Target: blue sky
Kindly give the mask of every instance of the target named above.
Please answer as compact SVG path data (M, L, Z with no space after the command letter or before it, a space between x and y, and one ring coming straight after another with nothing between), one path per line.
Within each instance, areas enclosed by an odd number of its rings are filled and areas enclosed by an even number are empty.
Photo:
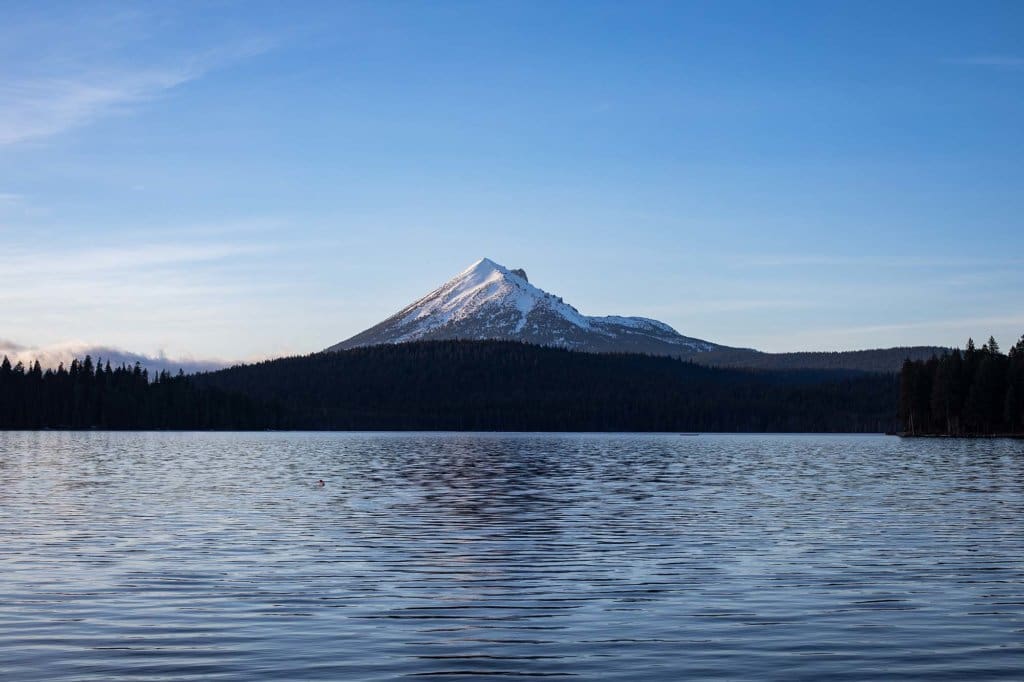
M528 271L531 281L591 314L635 314L661 319L689 336L772 351L950 344L993 333L1006 347L1024 331L1024 6L1019 3L510 2L208 3L5 3L0 33L0 338L33 347L83 340L149 353L240 359L319 350L375 323L483 256Z

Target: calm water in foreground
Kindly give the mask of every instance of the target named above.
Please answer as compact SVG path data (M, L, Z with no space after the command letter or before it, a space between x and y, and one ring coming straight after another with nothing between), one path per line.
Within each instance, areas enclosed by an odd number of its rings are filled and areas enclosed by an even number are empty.
M557 675L587 680L780 679L1024 679L1024 442L916 440L843 436L661 436L631 435L0 433L0 677L6 680L217 679L325 679L388 680L407 676L510 679Z

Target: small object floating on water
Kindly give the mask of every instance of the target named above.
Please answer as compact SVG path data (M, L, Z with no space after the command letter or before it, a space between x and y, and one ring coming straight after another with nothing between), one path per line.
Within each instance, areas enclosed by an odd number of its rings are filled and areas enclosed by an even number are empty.
M324 483L323 479L319 479L316 485L319 487L321 487L325 486L325 481Z

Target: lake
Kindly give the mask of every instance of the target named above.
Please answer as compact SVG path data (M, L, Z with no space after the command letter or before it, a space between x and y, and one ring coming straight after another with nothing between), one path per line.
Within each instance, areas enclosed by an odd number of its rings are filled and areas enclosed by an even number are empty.
M0 677L6 680L219 679L530 679L549 676L593 680L775 679L1024 679L1024 441L904 440L883 436L224 433L122 433L0 432Z

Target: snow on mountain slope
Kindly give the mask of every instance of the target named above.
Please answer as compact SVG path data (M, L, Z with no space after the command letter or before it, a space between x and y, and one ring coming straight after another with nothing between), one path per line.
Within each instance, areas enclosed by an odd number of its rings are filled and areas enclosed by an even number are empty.
M424 340L455 339L506 339L593 352L634 352L664 355L687 355L722 348L715 344L681 335L668 325L652 319L620 316L594 317L585 316L561 299L532 285L523 270L510 270L485 257L438 288L377 325L325 350L335 351L364 346Z

